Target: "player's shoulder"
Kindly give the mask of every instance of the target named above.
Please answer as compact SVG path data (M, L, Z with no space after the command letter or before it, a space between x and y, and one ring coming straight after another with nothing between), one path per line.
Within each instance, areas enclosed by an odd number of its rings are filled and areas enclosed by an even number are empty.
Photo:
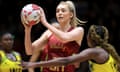
M83 30L85 29L81 26L75 28L82 30Z
M77 31L81 32L84 32L84 28L82 27L76 27L72 30L79 32Z

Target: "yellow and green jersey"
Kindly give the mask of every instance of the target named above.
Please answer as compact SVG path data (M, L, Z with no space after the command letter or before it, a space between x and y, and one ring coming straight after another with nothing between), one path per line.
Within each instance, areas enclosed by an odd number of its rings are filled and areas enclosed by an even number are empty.
M110 55L109 54L109 58L108 61L103 64L98 64L92 61L89 61L90 67L91 72L119 72L117 70L117 66L115 61L113 57Z
M16 57L16 61L11 60L8 58L7 57L4 51L0 50L0 60L1 58L0 63L0 72L22 72L22 67L17 64L20 64L21 58L21 57L18 53L13 51L14 52L12 52L15 57Z

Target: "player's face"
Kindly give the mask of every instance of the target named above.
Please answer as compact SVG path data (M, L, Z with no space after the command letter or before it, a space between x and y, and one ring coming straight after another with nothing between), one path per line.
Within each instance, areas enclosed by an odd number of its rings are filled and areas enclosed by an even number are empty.
M56 16L59 23L65 23L69 21L70 21L73 16L73 14L68 7L68 5L62 4L61 4L57 6L56 12Z
M4 48L10 50L8 49L12 49L14 41L14 40L13 36L9 33L7 33L3 35L1 39L1 42L0 42L3 48L4 50Z

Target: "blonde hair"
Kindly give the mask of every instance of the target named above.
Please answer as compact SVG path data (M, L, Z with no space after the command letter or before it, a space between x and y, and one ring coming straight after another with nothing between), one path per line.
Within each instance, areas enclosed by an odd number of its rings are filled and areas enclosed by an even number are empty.
M108 42L109 36L108 29L104 26L92 25L90 28L88 33L89 37L93 42L95 46L99 46L104 49L109 53L113 56L112 57L116 60L116 63L118 67L119 72L120 72L120 57L117 53L114 47L109 43Z
M79 24L83 24L87 22L85 21L81 21L81 20L77 18L76 13L76 11L75 6L73 2L68 0L69 1L62 1L58 4L66 4L68 7L71 13L72 11L73 15L73 16L70 23L71 25L71 26L75 27Z

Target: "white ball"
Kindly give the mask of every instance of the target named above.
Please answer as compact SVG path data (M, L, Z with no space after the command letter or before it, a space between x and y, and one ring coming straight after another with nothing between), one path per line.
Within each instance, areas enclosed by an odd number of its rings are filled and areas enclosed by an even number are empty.
M21 13L21 17L22 17L24 22L26 23L24 24L34 25L39 23L40 21L40 6L39 6L35 4L29 4L25 5L22 9Z

